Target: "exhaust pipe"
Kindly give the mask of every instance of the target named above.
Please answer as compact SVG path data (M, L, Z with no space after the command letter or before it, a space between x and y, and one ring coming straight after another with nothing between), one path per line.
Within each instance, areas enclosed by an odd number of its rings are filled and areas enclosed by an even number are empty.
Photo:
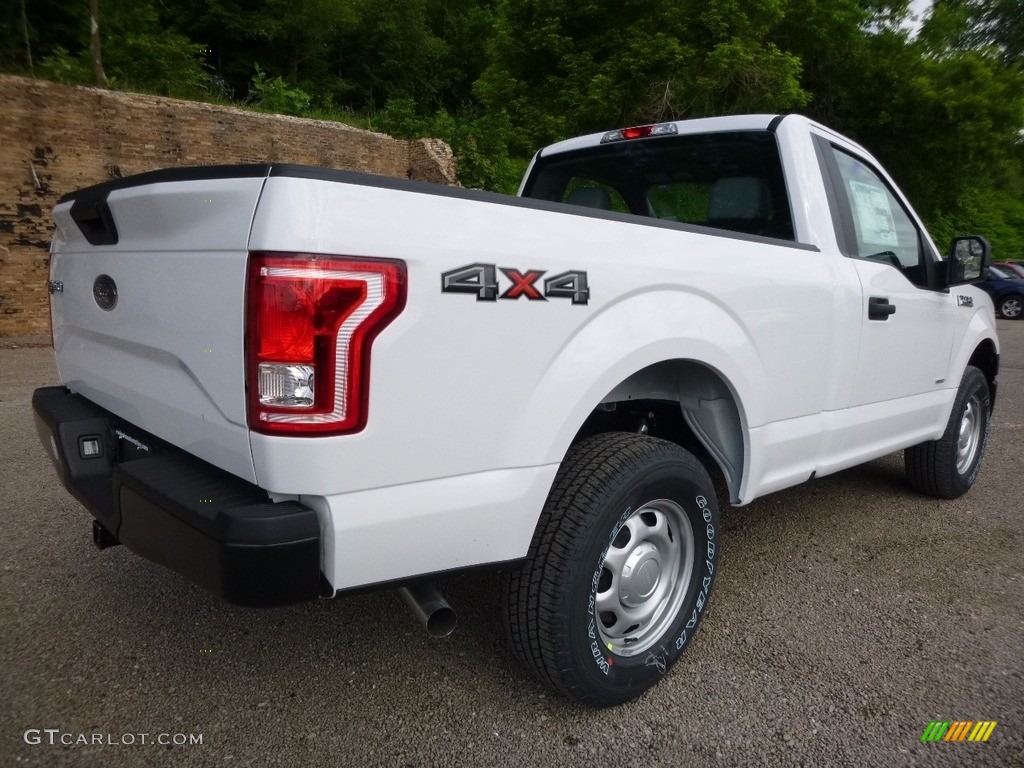
M94 519L92 529L93 537L93 541L96 547L101 550L118 545L121 543L117 538L98 522Z
M415 583L399 589L400 594L426 629L430 636L436 638L446 637L452 633L457 622L457 615L437 589L433 583Z

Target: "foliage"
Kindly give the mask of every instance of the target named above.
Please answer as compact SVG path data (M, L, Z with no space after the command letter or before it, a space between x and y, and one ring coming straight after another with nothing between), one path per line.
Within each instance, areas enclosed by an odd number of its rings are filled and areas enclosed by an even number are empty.
M159 15L156 0L107 0L101 3L101 23L104 64L111 86L181 97L204 98L217 94L216 82L205 63L206 45L165 27ZM39 60L38 75L68 84L90 84L92 80L89 51L88 3L65 4L56 0L25 0L28 13L30 40ZM11 65L10 70L21 73L25 68Z
M73 56L61 46L57 46L38 64L38 74L44 78L68 85L82 85L91 83L92 74L88 61L83 55Z
M257 64L255 68L256 72L252 79L250 98L252 104L265 111L290 115L299 116L309 113L311 98L309 94L297 87L288 86L280 75L272 79L268 78L265 72Z
M512 130L506 114L473 116L465 114L457 119L443 109L429 116L417 114L415 101L407 97L388 100L384 110L376 114L370 122L371 128L402 138L436 137L446 141L452 148L458 158L459 178L462 185L514 194L527 164L525 159L510 157L508 149Z
M799 84L800 60L769 41L768 34L783 15L776 0L756 0L742 4L727 0L683 4L670 0L588 0L502 0L498 7L489 65L476 85L475 94L490 111L507 111L519 132L517 151L524 151L565 136L629 123L756 111L783 111L801 107L808 97Z
M977 49L989 46L996 48L1006 64L1024 64L1024 11L1019 0L937 0L931 18L932 36L937 30L944 42L960 49Z
M718 114L801 111L857 139L883 161L926 220L941 248L954 233L987 233L999 258L1024 257L1024 20L1019 0L936 0L917 36L907 32L908 0L478 0L408 0L396 4L372 0L100 0L100 21L105 69L113 87L247 104L262 110L345 120L404 137L438 136L457 152L462 184L512 192L536 147L572 135L628 124ZM0 0L0 71L41 76L71 84L90 83L88 3L83 0Z
M172 96L200 98L215 94L217 89L214 81L204 64L205 46L178 34L159 34L152 32L132 32L128 27L111 34L103 55L108 75L114 78L122 87Z
M1020 195L1004 189L984 186L967 188L958 200L955 208L934 218L930 231L939 249L945 249L955 236L970 233L983 234L992 244L993 258L997 261L1024 260L1024 239L1021 235L1024 230L1024 200Z

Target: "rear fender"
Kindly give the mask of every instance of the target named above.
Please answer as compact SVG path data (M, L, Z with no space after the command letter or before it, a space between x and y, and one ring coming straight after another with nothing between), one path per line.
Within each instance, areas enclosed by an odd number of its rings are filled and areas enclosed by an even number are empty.
M749 429L763 424L766 412L764 394L754 383L764 380L764 369L751 339L736 318L709 298L679 289L662 288L628 296L611 305L583 325L550 360L523 413L519 414L507 444L512 454L533 453L541 463L560 463L586 418L603 402L641 397L645 391L662 392L664 399L680 401L688 422L702 442L730 441L732 448L706 446L721 464L720 453L735 454L737 439L743 444L743 458L724 468L735 501L740 497L744 474L749 464ZM703 377L701 381L673 381L662 376L646 381L640 372L665 361L687 361L691 363L674 369ZM716 427L717 416L738 420L739 430ZM735 406L723 403L728 392Z

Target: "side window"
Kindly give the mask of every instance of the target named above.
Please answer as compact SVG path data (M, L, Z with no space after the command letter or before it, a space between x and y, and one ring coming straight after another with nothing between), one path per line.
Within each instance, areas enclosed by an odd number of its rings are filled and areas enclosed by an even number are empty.
M621 194L612 186L593 180L580 177L572 177L566 186L561 201L569 204L624 213L630 213L629 208Z
M855 237L855 253L851 254L860 258L876 260L894 265L915 285L926 287L928 283L926 257L919 231L908 213L883 180L868 165L841 150L833 149L846 198Z

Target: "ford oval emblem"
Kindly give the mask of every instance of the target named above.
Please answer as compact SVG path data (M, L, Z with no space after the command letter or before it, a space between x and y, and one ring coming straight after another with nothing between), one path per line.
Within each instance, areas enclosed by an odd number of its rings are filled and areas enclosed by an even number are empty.
M95 279L93 287L93 296L98 306L105 311L111 311L116 305L118 296L117 287L113 279L107 275L101 275Z

